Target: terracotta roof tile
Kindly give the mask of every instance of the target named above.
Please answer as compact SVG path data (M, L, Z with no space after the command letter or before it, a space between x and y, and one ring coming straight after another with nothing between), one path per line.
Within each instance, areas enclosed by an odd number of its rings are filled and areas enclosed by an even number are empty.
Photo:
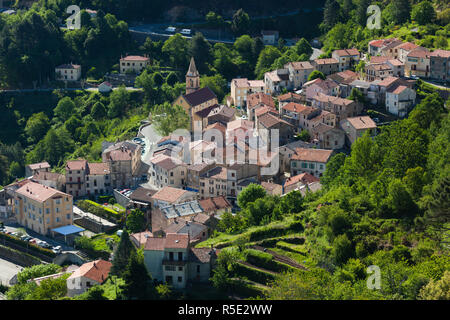
M105 281L109 274L112 264L112 262L101 260L102 259L90 262L84 264L78 269L71 274L68 280L77 278L81 277L85 277L97 282L101 284Z
M315 182L319 182L320 180L312 175L306 172L292 177L291 177L285 181L284 186L286 187L300 182L303 184L309 184Z
M189 191L185 190L167 186L165 187L164 187L153 195L152 198L158 200L165 201L170 203L174 203L175 202L182 196Z
M18 189L17 188L16 193L27 197L28 198L35 200L39 202L43 202L55 196L64 197L72 197L69 195L52 188L30 181Z
M326 163L329 159L333 152L333 150L318 149L314 149L296 148L295 153L292 157L291 159L294 160L306 161L317 162Z

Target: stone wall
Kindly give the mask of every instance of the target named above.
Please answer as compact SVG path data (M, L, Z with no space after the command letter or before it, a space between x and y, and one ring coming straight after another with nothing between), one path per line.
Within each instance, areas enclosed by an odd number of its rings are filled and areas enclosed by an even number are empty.
M0 245L0 258L7 260L24 267L28 267L44 263L44 262L37 258L23 252Z

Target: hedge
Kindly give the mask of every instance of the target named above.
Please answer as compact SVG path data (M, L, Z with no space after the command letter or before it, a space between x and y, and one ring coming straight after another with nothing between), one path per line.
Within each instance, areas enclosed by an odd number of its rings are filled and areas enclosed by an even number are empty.
M45 255L49 257L53 258L57 255L54 252L49 249L43 248L35 244L24 241L8 234L0 233L0 239L4 239L24 248L25 250L28 246L28 250L36 252Z
M88 200L80 200L77 202L77 206L84 211L88 212L100 217L104 218L109 221L114 223L118 223L122 217L122 215L113 210L104 207L92 201Z
M271 237L282 236L289 232L300 232L304 230L302 222L296 221L285 226L281 225L282 226L269 226L258 229L249 233L249 241L256 241Z
M244 276L248 278L249 280L260 283L261 284L267 284L270 282L275 280L275 275L270 274L270 273L247 266L240 263L237 263L235 267L234 266L234 270L238 276Z
M271 254L257 250L251 249L246 249L246 261L251 264L265 269L273 271L278 273L293 270L290 266L281 263L275 260Z

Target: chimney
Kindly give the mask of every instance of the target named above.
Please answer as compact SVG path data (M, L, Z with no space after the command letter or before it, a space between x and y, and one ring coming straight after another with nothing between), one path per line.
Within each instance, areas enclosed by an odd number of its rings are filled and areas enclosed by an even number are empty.
M94 260L93 265L96 269L97 267L95 261Z

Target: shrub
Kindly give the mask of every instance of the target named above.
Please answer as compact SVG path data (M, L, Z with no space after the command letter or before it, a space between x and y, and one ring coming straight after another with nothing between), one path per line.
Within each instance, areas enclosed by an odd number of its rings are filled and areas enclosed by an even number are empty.
M291 269L289 266L280 263L274 260L274 258L271 254L252 249L246 249L246 261L253 265L258 266L262 268L276 272L281 272L288 271Z
M77 202L77 206L81 209L103 218L114 223L118 223L122 217L122 215L111 209L103 207L103 206L94 202L90 200L80 200Z
M47 256L53 258L57 255L50 250L45 248L40 247L40 246L33 244L27 242L7 234L0 233L0 239L4 239L20 246L24 248L28 248L29 251L39 253Z
M247 266L239 263L235 266L235 272L240 275L243 276L247 277L249 280L257 282L263 284L267 284L275 280L275 276L267 272L253 268Z
M53 274L60 272L62 268L58 265L54 264L39 264L41 265L36 265L22 269L22 271L17 274L17 279L19 283L26 283L27 281L28 280Z

